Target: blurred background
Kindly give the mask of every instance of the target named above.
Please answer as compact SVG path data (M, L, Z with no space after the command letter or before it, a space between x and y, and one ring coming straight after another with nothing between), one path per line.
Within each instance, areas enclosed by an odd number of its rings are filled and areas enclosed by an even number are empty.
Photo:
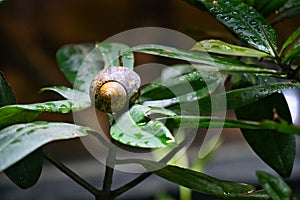
M100 42L120 32L135 28L151 26L173 29L188 35L197 41L210 38L219 39L234 43L236 39L230 32L206 12L200 10L181 0L166 0L162 1L146 0L120 0L116 1L104 0L54 0L50 1L42 0L8 0L0 5L0 70L5 76L15 93L18 103L31 103L57 99L60 97L52 93L39 94L39 88L56 85L70 86L60 70L56 62L56 52L62 45L72 43ZM92 197L69 179L61 176L60 172L48 165L38 185L29 190L24 191L9 183L4 175L0 174L0 199L21 199L19 195L26 199L41 197L40 199L92 199ZM97 171L97 167L101 167L99 163L91 163L92 158L78 140L51 143L47 145L48 149L61 159L71 165L80 173L87 176L93 182L100 183L100 180L93 180L93 172ZM279 45L300 25L299 19L295 17L278 23L275 27ZM244 144L240 132L234 129L228 129L224 135L225 143L240 145L235 147L252 155L248 146ZM72 122L72 115L43 114L40 118L52 121L65 121ZM59 190L57 198L52 192L53 188L59 189L58 185L64 183L68 186L66 190ZM224 176L224 171L218 172L217 167L218 160L210 169L215 175ZM52 184L48 185L46 179L52 177ZM74 195L73 190L79 191L77 197L68 195ZM244 178L239 174L241 180L253 177L255 175ZM89 161L82 164L84 158ZM266 166L258 160L260 166ZM155 188L150 179L149 184ZM244 164L249 166L245 159ZM80 167L75 163L81 163ZM225 178L231 178L232 174ZM237 174L234 178L239 179ZM142 62L142 57L138 61ZM152 191L150 186L149 191Z

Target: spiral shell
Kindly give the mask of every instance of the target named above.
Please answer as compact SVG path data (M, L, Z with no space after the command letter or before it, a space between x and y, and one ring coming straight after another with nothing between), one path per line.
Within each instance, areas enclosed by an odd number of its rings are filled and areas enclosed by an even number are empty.
M111 113L117 112L121 110L134 101L138 96L139 89L141 82L139 75L133 71L127 68L119 66L113 66L104 69L97 74L94 78L91 83L90 90L90 97L96 108L104 112Z

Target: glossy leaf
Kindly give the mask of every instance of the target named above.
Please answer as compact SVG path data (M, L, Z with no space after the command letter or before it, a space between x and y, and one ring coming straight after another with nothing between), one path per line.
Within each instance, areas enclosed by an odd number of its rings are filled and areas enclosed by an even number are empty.
M224 42L220 40L217 40L211 39L209 40L204 40L197 43L193 46L191 50L205 51L206 52L221 54L225 55L236 56L255 57L266 57L270 56L269 54L265 53L264 52L249 48L235 45Z
M282 134L277 131L273 130L257 130L241 129L244 136L248 143L259 157L267 164L283 177L287 177L290 176L293 167L295 155L295 137L292 135L286 135ZM282 118L290 123L292 122L288 106L284 97L282 94L275 93L268 97L249 105L235 109L236 114L238 119L258 121L266 119L274 119L274 110Z
M40 148L31 153L24 158L20 160L5 170L4 171L7 176L18 186L23 189L26 189L36 184L41 174L43 165L43 156L42 149Z
M146 160L138 160L135 161L143 165L147 170L160 169L153 171L153 173L165 179L174 183L191 189L204 194L211 195L224 199L268 199L269 197L265 192L261 191L256 191L254 186L242 183L237 183L228 181L220 180L202 173L188 169L170 165L166 165Z
M300 35L300 27L298 27L289 37L284 43L282 47L281 52L284 52L286 48L294 42Z
M7 82L6 81L2 73L0 73L0 107L11 104L15 104L16 102L16 100L13 92L11 88Z
M57 57L57 61L59 65L61 70L72 85L74 84L77 74L81 66L81 65L86 57L95 47L95 45L90 43L85 43L87 44L71 44L62 46L57 52L56 57Z
M255 102L268 96L272 94L280 91L284 89L300 88L300 83L292 83L286 82L288 83L271 83L264 85L253 86L239 89L232 90L225 93L220 93L210 96L199 99L198 103L201 114L206 114L211 112L213 107L213 112L223 111L226 109L235 109ZM194 103L193 106L189 108L188 103L187 103L180 106L185 108L187 113L193 114L194 109ZM175 106L170 107L171 110L178 109L178 107L176 104ZM226 104L224 108L224 100ZM254 121L260 121L259 119ZM193 103L193 101L190 102Z
M80 110L83 108L79 107L75 107L73 103L71 101L67 100L63 100L59 101L52 101L43 103L27 104L22 105L20 104L11 105L5 106L0 108L0 128L2 128L9 125L17 123L25 122L29 122L31 121L39 115L44 112L49 112L68 113L73 110Z
M258 130L275 130L278 132L286 134L291 134L300 135L300 127L289 123L283 120L278 122L271 120L253 121L245 120L241 120L217 118L213 117L201 116L187 116L183 115L181 116L174 116L157 118L156 120L167 120L165 125L169 128L226 128L238 128Z
M149 120L147 116L148 113L151 112L151 108L144 106L139 105L135 105L128 111L124 113L121 117L117 119L116 123L111 126L110 133L113 138L118 141L122 143L127 145L145 148L158 148L171 146L175 144L175 139L168 129L165 126L162 122Z
M134 65L134 57L132 52L128 51L129 47L127 45L118 43L97 43L95 48L99 48L104 61L105 67L116 66L122 66L126 67L130 69L133 69Z
M200 0L205 5L207 9L212 15L236 34L242 39L248 43L252 46L258 49L275 57L276 53L274 51L277 42L275 32L274 30L268 23L261 14L260 14L252 7L240 1L235 1L219 0L214 3L214 1L206 0ZM265 31L267 34L264 33L264 29Z
M78 90L69 88L62 86L52 86L54 87L50 87L42 88L41 91L52 91L56 92L61 95L65 98L73 102L73 108L77 108L72 110L77 111L85 109L91 106L92 105L91 102L89 95L82 92Z
M159 45L155 45L148 44L136 46L131 48L132 51L137 52L145 53L155 55L172 58L200 64L203 65L193 65L197 70L204 71L209 71L230 72L250 72L260 74L278 75L278 71L259 67L255 65L248 65L238 60L234 59L215 56L204 53L187 51L165 46Z
M174 100L178 99L178 96L183 96L187 93L194 93L194 91L203 90L207 89L207 85L211 85L215 84L219 85L222 78L221 74L214 72L206 72L194 71L177 77L175 77L171 80L167 79L157 83L152 83L146 87L141 90L141 95L144 99L146 97L152 99L164 99L174 97Z
M88 131L93 131L89 128L76 125L72 124L55 122L34 122L32 123L18 124L10 126L1 130L0 133L0 172L9 167L29 154L43 145L51 141L68 139L85 136L88 134Z
M275 176L262 171L257 171L256 174L259 180L260 185L263 187L273 200L289 200L292 193L292 191L290 187L281 179Z
M198 100L199 102L199 100L209 96L211 94L219 87L222 81L222 79L218 79L220 80L216 81L208 86L193 92L190 92L186 94L179 96L174 97L169 99L155 100L151 100L143 102L143 105L147 106L162 107L168 107L180 104L181 105L185 103L194 102Z

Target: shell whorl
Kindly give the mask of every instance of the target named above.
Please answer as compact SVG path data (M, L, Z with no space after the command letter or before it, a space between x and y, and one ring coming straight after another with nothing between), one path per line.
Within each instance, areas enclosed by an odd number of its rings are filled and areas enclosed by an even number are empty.
M92 102L94 102L96 108L104 112L110 112L108 113L116 112L121 110L132 101L136 99L131 97L139 96L135 94L137 94L141 83L140 76L133 71L124 67L120 67L115 66L109 67L101 71L96 75L91 83L90 91L90 95Z

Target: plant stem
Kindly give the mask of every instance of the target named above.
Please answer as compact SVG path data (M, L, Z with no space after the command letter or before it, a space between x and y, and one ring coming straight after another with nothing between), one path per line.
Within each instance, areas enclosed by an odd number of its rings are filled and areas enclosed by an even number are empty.
M134 187L143 181L147 178L153 173L150 172L146 172L142 174L133 180L124 185L117 189L112 192L113 193L113 197L115 198L126 192Z
M81 177L75 173L65 165L58 160L48 152L44 150L43 153L45 158L51 163L55 166L62 172L68 176L77 183L90 192L95 195L98 195L102 192L90 184L85 180Z

